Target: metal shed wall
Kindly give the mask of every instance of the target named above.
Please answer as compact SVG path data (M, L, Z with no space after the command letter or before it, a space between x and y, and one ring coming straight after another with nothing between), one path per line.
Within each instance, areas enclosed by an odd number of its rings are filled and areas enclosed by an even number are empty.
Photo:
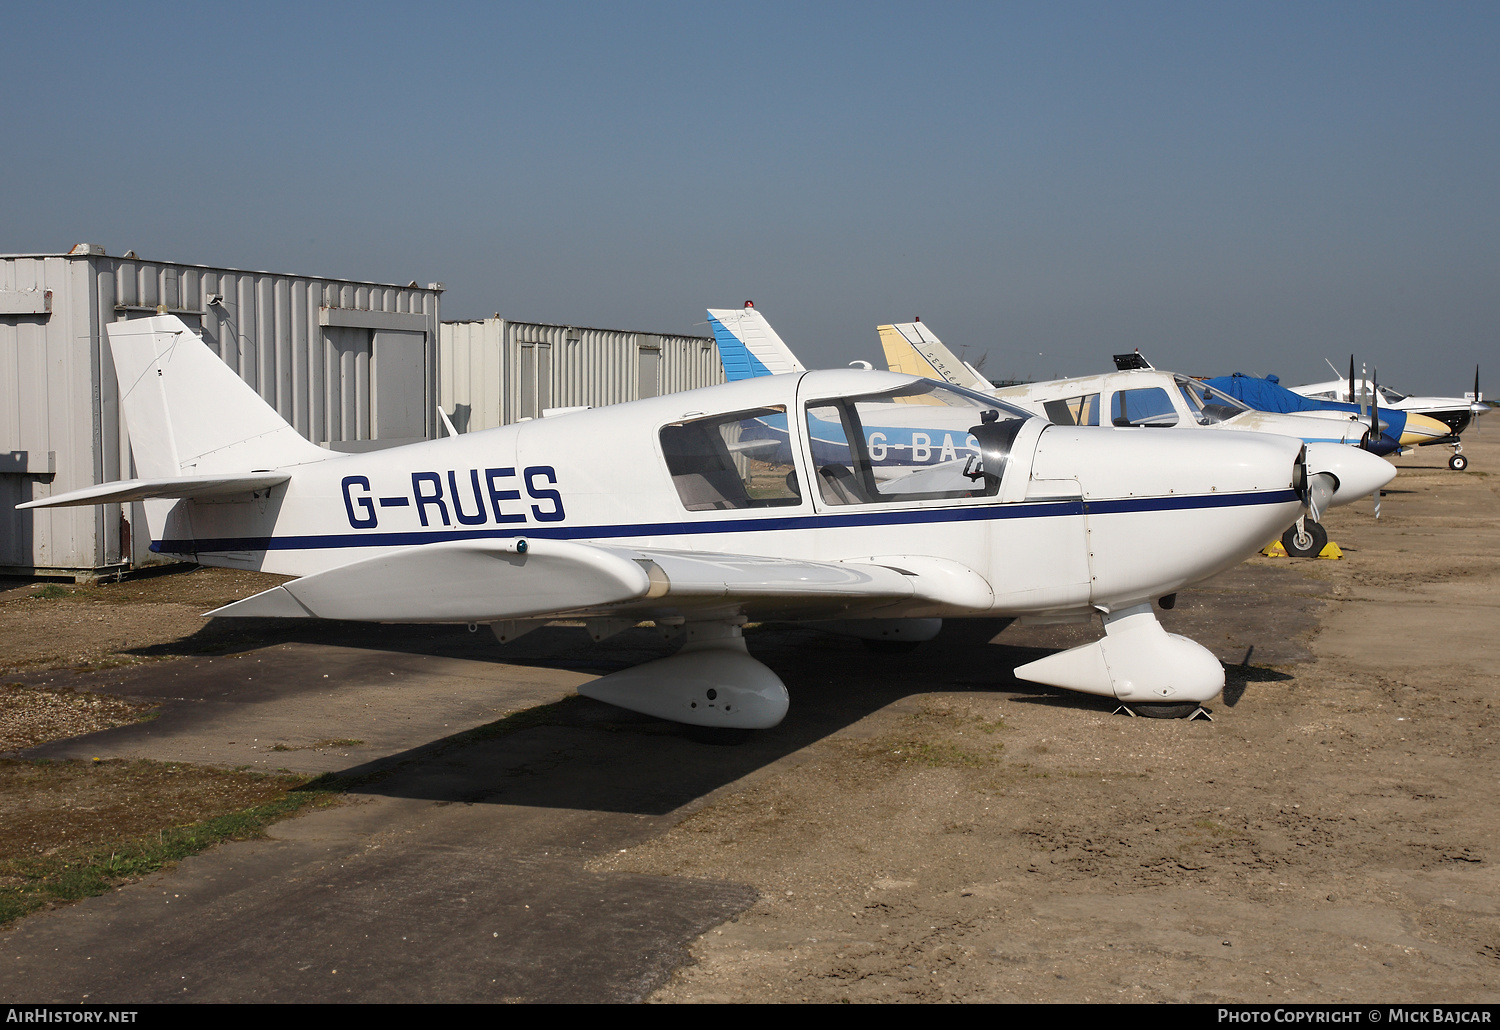
M439 351L438 404L450 413L459 432L493 427L541 415L544 409L584 405L596 407L723 383L723 368L712 337L683 336L512 321L497 317L483 320L441 323Z
M101 327L108 322L171 312L199 331L205 342L302 434L315 442L350 449L432 437L436 422L435 393L440 287L399 286L113 257L80 246L73 254L0 256L0 570L31 572L101 571L154 561L138 505L15 512L15 503L133 475L113 364Z

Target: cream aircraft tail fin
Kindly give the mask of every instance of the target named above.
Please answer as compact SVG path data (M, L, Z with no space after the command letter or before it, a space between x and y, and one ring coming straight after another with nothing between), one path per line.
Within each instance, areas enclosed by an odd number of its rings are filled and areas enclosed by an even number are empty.
M965 388L988 391L993 389L993 385L972 367L955 356L926 326L919 322L878 326L878 332L889 370L896 372L945 381Z

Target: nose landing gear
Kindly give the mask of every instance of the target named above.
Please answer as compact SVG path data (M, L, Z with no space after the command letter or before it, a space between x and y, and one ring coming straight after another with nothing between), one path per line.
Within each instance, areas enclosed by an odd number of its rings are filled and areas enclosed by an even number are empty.
M1318 522L1303 515L1282 535L1281 541L1288 555L1300 557L1315 557L1322 552L1328 541L1327 530Z

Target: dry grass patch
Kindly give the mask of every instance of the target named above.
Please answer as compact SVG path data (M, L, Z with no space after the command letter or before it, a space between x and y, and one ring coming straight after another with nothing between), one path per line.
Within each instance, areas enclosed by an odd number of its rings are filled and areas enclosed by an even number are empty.
M0 755L49 742L78 736L150 718L154 705L107 695L40 689L16 684L0 685Z
M329 803L339 790L331 780L288 775L273 775L142 760L80 761L2 760L0 768L0 925L46 905L97 895L220 842L260 835L266 826L309 805Z

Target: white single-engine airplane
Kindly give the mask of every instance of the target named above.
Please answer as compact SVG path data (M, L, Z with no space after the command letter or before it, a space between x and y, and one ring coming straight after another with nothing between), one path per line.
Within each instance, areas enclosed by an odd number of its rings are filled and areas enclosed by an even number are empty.
M202 563L301 576L209 614L490 625L502 642L556 617L585 619L596 640L645 620L683 628L679 653L584 684L581 694L683 724L751 729L775 726L788 710L787 690L775 673L748 655L740 627L749 620L840 620L843 631L870 638L930 639L945 617L1031 616L1067 620L1103 614L1104 638L1019 667L1021 678L1122 700L1147 714L1186 715L1222 690L1224 669L1208 650L1159 626L1152 604L1241 561L1299 516L1309 492L1301 442L1271 435L1057 426L989 396L906 375L853 369L775 375L366 453L330 453L303 438L173 315L107 326L139 479L109 483L19 505L25 509L145 500L154 549ZM926 426L961 441L950 461L873 461L865 426L902 425L916 408ZM815 458L808 426L842 434L842 448Z
M1307 556L1319 554L1328 541L1320 522L1323 511L1370 495L1394 479L1397 470L1388 462L1359 448L1371 427L1348 413L1284 414L1258 411L1188 376L1155 369L1138 354L1120 356L1122 368L1111 373L995 388L954 355L925 324L917 322L879 326L877 330L890 369L940 379L991 395L1063 425L1207 429L1271 433L1304 441L1311 488L1308 509L1281 537L1288 554Z

